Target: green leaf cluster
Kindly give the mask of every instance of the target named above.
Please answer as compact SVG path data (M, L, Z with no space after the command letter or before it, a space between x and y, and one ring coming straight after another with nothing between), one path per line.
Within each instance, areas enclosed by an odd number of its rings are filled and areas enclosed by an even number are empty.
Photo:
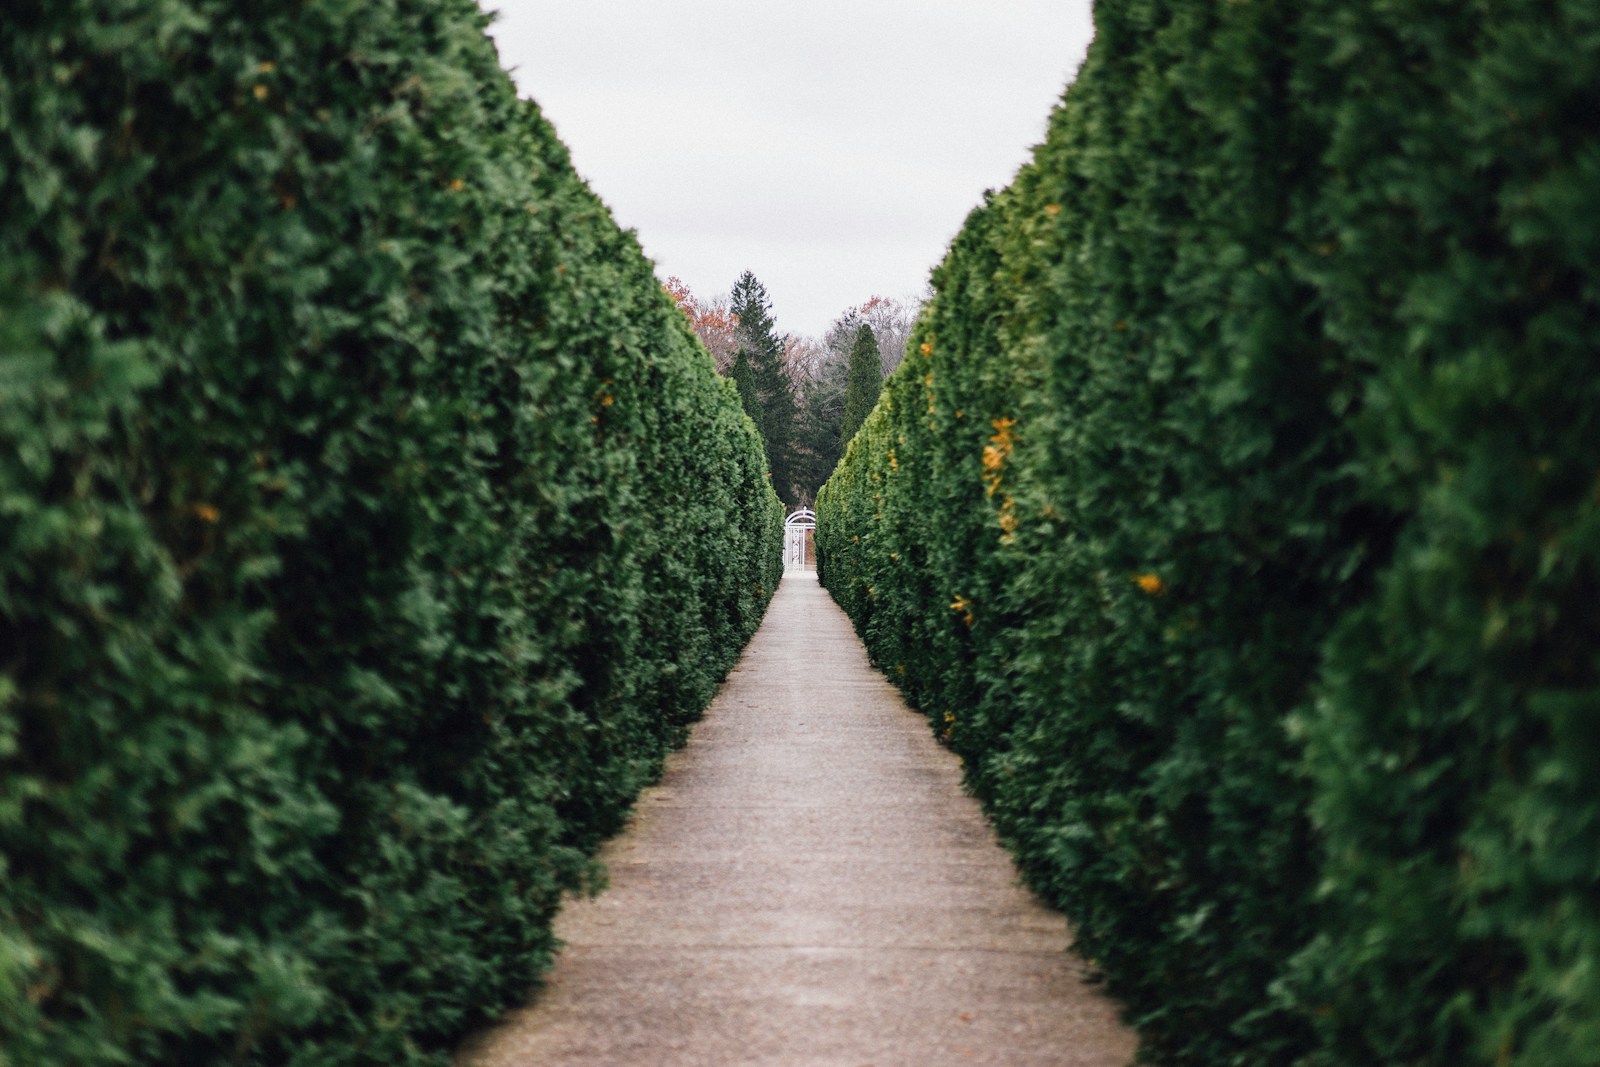
M1597 489L1600 218L1600 12L1585 2L1435 4L1314 0L1294 5L1138 0L1096 7L1097 40L1029 166L972 214L935 276L936 293L897 372L817 501L819 570L879 661L965 761L969 778L1034 886L1063 908L1144 1034L1145 1056L1164 1065L1578 1065L1600 1048L1600 782L1592 772L1600 734L1600 494Z
M581 181L536 105L516 99L473 0L13 0L0 9L0 1062L12 1064L440 1064L461 1033L524 995L554 950L549 924L563 894L600 876L590 855L697 715L757 623L780 574L782 509L766 480L760 439L629 236Z

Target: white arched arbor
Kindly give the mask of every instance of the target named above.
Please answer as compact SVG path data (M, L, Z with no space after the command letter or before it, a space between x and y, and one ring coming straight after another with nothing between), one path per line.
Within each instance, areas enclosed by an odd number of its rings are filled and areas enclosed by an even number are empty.
M808 558L812 556L814 547L812 538L816 525L816 515L811 509L802 507L787 517L785 524L785 536L784 565L786 569L794 568L803 569L808 566Z

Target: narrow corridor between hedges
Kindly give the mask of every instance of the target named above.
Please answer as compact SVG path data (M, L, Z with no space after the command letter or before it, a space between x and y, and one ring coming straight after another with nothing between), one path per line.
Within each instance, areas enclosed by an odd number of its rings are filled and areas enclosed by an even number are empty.
M641 796L630 828L604 850L612 887L594 899L569 902L556 924L565 947L545 988L531 1002L462 1050L461 1067L528 1067L558 1064L698 1065L913 1065L968 1064L1122 1067L1132 1060L1136 1042L1111 1003L1086 982L1065 922L1016 885L1014 868L960 782L960 766L870 664L848 621L807 569L790 569L761 627L684 750L670 757L662 782Z

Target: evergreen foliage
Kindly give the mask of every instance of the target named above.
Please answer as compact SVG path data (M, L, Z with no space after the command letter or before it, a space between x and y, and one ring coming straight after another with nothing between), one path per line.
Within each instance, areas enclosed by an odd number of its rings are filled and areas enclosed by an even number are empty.
M877 401L883 382L880 351L871 327L862 323L857 332L850 354L844 408L841 423L841 444L854 436Z
M765 482L758 438L635 245L580 180L537 106L516 99L472 0L269 0L246 7L185 0L11 0L0 8L0 1063L23 1064L438 1064L463 1031L525 994L554 949L548 925L563 892L594 880L590 854L703 705L755 626L779 577L781 508Z
M795 473L793 455L796 434L797 406L792 385L784 367L784 338L777 334L767 290L750 271L744 271L733 287L730 300L730 310L738 324L739 353L735 363L735 375L737 380L738 357L745 359L749 372L748 386L740 383L740 394L764 441L773 485L781 498L788 502L795 499Z
M733 384L742 409L757 430L765 449L765 436L761 430L764 414L755 382L749 351L741 346L736 353L728 376Z
M1454 5L1317 0L1291 5L1141 0L1096 8L1097 40L1029 167L972 214L935 276L936 294L900 367L819 497L819 569L881 663L965 760L970 779L1036 887L1063 907L1143 1031L1147 1057L1167 1065L1578 1067L1600 1046L1600 781L1592 772L1600 737L1600 515L1593 458L1600 452L1600 297L1599 10L1586 0Z
M817 491L837 465L841 455L841 425L843 406L843 391L833 378L823 377L804 382L798 400L799 413L796 438L795 461L796 502L808 504L814 501Z
M808 504L814 501L818 490L838 464L845 440L842 431L850 351L861 323L859 312L850 308L833 323L821 341L817 354L801 384L798 397L799 417L796 470L799 500Z

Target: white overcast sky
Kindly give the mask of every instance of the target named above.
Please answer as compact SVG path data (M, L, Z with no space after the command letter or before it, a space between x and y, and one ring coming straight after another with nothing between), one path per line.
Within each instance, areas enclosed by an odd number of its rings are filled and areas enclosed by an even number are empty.
M1044 133L1049 112L1079 67L1093 32L1089 0L483 0L499 17L491 31L522 95L537 100L570 150L576 167L627 228L635 229L660 278L677 275L702 299L726 294L741 271L751 269L768 289L779 331L817 336L844 310L875 295L915 298L984 189L1006 186Z

